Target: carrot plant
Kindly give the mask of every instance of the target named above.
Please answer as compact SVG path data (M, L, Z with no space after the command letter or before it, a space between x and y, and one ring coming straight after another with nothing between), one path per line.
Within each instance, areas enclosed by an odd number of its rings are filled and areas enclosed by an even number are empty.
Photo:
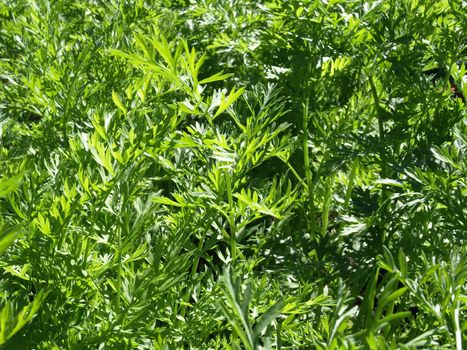
M280 349L462 349L466 346L467 216L466 30L467 10L462 1L371 0L367 1L191 0L143 1L3 0L0 9L0 349Z

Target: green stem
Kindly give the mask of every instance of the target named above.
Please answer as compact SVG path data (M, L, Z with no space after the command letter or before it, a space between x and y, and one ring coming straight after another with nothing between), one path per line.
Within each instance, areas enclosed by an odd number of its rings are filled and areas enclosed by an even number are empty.
M309 212L310 210L309 227L310 233L312 234L316 232L316 224L314 198L314 188L312 175L310 167L309 151L308 144L308 115L309 99L307 98L303 104L303 142L304 162L308 195Z
M349 176L348 185L346 191L344 205L344 209L348 209L352 192L354 185L356 173L356 171L358 167L358 159L359 158L355 159L353 163L352 162L351 171Z
M192 266L191 275L191 281L195 281L196 273L199 264L200 258L202 254L205 241L208 230L204 230L204 233L198 244L198 251L194 258L194 261ZM183 298L184 303L180 308L180 315L185 318L186 310L186 306L190 297L190 293L192 292L192 288L189 288L187 285L187 289Z
M303 179L288 161L281 159L283 158L278 158L280 159L286 164L291 171L292 173L295 177L302 185L305 188L307 188L307 184Z
M384 148L385 140L384 124L383 115L383 110L380 104L380 100L378 94L375 84L371 75L369 75L369 81L374 102L375 106L375 111L377 118L378 122L379 136L379 141L381 149L380 151L381 167L381 178L388 178L387 161L386 153ZM381 207L388 197L388 193L383 184L383 187L380 198L379 204ZM386 237L386 233L383 226L381 229L381 237L380 235L381 244L384 244Z
M322 220L321 235L322 243L326 243L324 239L327 233L327 231L329 220L329 214L331 203L332 196L333 176L330 176L326 179L325 184L326 188L325 189L325 194L323 203L322 214Z
M462 350L463 346L462 345L462 334L461 327L459 319L459 301L457 301L457 303L456 307L453 312L453 317L455 333L456 346L456 350Z
M121 284L122 284L121 278L122 274L122 261L121 248L122 250L121 243L121 228L120 228L118 229L117 230L117 242L118 246L117 257L118 264L117 269L118 269L117 274L117 310L120 310L121 288Z
M235 222L234 209L234 205L232 193L231 177L227 169L224 173L224 177L226 182L227 193L229 206L229 211L228 218L230 230L230 238L231 254L232 260L235 260L237 256L236 232Z
M383 147L380 154L381 160L381 176L386 179L387 176L387 160L386 153L384 149L384 141L385 137L384 130L384 122L382 113L382 109L380 105L378 93L372 77L371 78L371 74L369 77L369 81L373 98L374 100L376 114L378 121L379 137L380 145Z

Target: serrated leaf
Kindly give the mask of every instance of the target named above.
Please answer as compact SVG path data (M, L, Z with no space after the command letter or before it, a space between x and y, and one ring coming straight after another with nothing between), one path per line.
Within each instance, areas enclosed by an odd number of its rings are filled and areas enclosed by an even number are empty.
M182 204L166 197L158 196L160 197L155 197L151 200L155 203L179 207L182 207L187 206L184 203Z
M404 184L396 180L392 179L384 178L386 179L379 179L375 181L378 185L379 184L385 185L398 187L400 188L404 188Z
M219 108L215 114L212 118L213 120L226 110L229 107L242 95L245 90L244 86L237 90L234 87L229 94L227 98L222 94L221 95Z
M403 312L394 313L384 317L384 318L378 321L377 324L376 329L382 328L383 327L394 322L402 319L411 316L411 312L407 311L403 311Z
M7 179L0 179L0 197L3 197L10 193L15 191L20 185L22 180L22 174L20 174Z
M254 330L257 335L261 335L265 328L269 326L276 317L280 314L281 310L284 305L284 303L283 299L280 299L274 304L270 307L269 306L268 310L259 317L254 328Z
M9 247L12 245L18 236L18 233L20 229L20 225L16 225L8 228L2 227L0 237L0 253L4 252Z
M205 84L217 81L224 80L234 75L230 73L224 74L223 75L223 71L220 72L215 74L211 76L200 81L199 80L199 84Z
M127 110L123 103L122 102L118 94L114 91L112 91L112 99L115 104L123 113L126 117L127 111Z

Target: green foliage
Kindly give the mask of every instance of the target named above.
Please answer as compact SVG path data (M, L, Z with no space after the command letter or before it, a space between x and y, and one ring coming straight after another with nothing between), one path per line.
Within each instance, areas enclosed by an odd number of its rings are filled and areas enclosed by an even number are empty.
M462 349L467 343L467 253L466 249L467 215L466 29L467 15L465 2L429 0L229 1L86 1L60 0L2 1L0 11L0 349L244 349Z

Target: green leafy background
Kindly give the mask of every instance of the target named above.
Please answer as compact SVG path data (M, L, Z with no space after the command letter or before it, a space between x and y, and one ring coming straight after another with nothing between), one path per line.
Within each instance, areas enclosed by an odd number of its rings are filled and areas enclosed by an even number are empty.
M467 46L467 9L465 1L429 0L369 0L286 1L214 0L143 1L1 0L0 13L0 348L15 349L460 349L467 346L467 250L467 123L465 106Z

